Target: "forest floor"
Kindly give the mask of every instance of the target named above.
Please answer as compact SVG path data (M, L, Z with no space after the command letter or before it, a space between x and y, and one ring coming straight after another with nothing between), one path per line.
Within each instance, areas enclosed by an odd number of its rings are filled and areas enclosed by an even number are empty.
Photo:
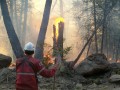
M116 84L106 83L99 85L97 85L93 83L93 84L86 85L78 84L80 85L75 87L77 88L71 88L71 85L64 84L64 82L62 83L56 83L55 88L56 89L53 89L53 83L47 82L43 83L39 83L39 90L116 90L120 90L120 84ZM1 83L0 86L0 90L16 90L15 87L15 83L9 83L3 82L5 83Z
M54 85L54 77L48 79L47 77L47 79L40 76L39 79L39 90L120 90L120 84L118 83L110 83L106 82L108 83L96 84L95 83L83 84L77 83L76 81L72 81L72 79L66 77L56 76L55 83ZM5 80L1 83L0 84L0 90L16 90L15 87L15 72L11 72L13 73L8 77L9 78ZM52 87L56 86L55 87L55 88Z

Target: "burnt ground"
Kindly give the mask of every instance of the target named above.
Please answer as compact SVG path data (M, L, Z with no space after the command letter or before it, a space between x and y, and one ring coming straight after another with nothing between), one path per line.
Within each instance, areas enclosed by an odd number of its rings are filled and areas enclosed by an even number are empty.
M66 77L56 76L55 83L54 82L54 77L47 79L40 76L38 77L39 79L39 90L120 90L120 86L119 82L117 83L110 83L108 82L97 84L93 82L87 84L83 84L79 83L76 79L76 81L68 77ZM8 75L8 79L6 79L1 83L0 84L0 90L16 90L15 87L15 72L11 72L13 73L9 76ZM92 78L88 78L89 80L93 80ZM52 87L56 86L55 87L55 88ZM79 79L79 76L78 77Z

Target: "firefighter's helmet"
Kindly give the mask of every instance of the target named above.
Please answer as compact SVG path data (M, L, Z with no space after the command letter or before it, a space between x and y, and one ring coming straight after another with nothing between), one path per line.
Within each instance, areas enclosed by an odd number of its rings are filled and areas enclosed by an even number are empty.
M26 45L25 43L24 50L30 51L34 51L35 49L34 44L30 42L29 41Z

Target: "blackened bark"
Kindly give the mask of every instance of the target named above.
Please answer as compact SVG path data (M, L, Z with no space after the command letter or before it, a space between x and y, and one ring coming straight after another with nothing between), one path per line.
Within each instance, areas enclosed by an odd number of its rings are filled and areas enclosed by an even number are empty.
M59 24L59 29L58 42L58 48L60 52L61 58L63 61L63 36L64 24L65 23L61 22Z

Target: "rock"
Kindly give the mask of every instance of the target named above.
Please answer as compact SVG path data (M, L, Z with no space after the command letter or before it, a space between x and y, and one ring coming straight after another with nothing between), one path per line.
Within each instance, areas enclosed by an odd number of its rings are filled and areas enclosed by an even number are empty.
M81 90L82 90L83 87L82 84L77 83L76 85L76 89Z
M109 79L109 81L113 83L113 82L117 82L120 81L120 75L119 75L115 74L117 75L112 75Z
M112 69L117 69L115 68L120 69L120 63L111 63L110 66Z
M113 88L115 89L111 89L114 90L120 90L120 88Z
M85 78L81 75L75 75L71 80L75 82L83 83L83 84L87 83L87 79Z
M76 69L76 72L82 75L86 76L95 75L100 73L101 74L106 71L107 71L109 66L109 62L107 60L106 56L103 54L93 54L89 56L84 60L80 63Z
M88 87L92 89L97 87L97 86L94 82L93 84L88 86Z
M12 60L13 59L9 56L5 56L7 55L0 54L0 69L6 67L8 67L10 64Z

